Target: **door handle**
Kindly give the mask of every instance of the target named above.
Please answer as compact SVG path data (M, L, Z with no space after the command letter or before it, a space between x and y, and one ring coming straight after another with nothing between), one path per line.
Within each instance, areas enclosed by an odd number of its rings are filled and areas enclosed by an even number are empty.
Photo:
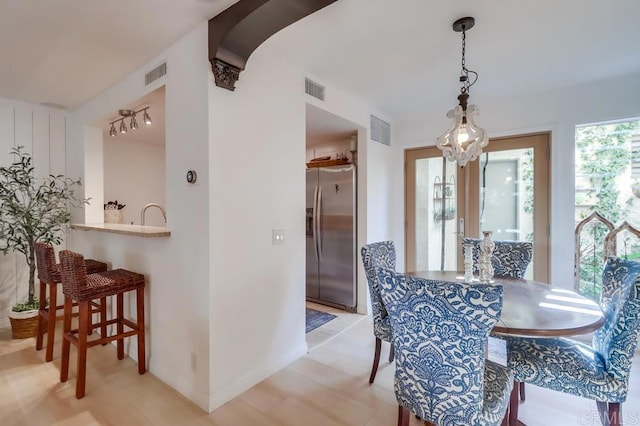
M459 218L458 227L458 236L462 238L464 238L465 234L465 221L463 217L461 217Z
M321 262L322 258L322 233L321 228L322 206L322 187L318 185L317 207L318 205L317 222L317 248L318 258Z
M314 249L315 254L317 259L319 259L318 246L318 234L317 236L318 229L317 225L318 219L318 191L320 187L316 186L314 192L313 214L312 217L312 229Z

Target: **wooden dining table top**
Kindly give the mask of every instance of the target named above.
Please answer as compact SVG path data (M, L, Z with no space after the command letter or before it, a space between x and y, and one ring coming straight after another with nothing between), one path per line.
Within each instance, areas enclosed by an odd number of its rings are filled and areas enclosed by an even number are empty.
M604 322L604 316L598 304L591 300L571 290L554 287L550 285L532 280L503 277L493 277L493 284L503 286L504 292L501 318L491 332L497 334L528 337L565 337L589 333L603 326ZM407 274L427 279L460 282L464 282L463 273L452 271L415 271Z

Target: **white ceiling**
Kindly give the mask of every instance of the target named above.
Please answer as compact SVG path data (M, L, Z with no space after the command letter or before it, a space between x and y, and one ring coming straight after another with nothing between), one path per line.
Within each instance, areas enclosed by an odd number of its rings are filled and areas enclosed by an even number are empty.
M371 105L373 111L395 121L432 113L442 114L454 105L459 87L461 37L450 28L455 19L470 15L476 17L476 26L467 33L467 67L480 73L478 83L471 89L471 102L481 106L483 99L543 91L640 71L640 24L640 0L541 0L525 2L509 0L474 1L468 0L340 0L330 6L281 31L260 47L299 65L316 81L352 94ZM72 109L82 104L144 64L192 28L232 4L236 0L130 0L123 2L96 0L1 0L0 5L0 58L0 96L35 103L50 102L64 105Z
M55 0L0 0L0 28L2 32L0 39L0 96L37 104L44 102L59 104L73 110L143 65L196 26L222 11L238 0Z

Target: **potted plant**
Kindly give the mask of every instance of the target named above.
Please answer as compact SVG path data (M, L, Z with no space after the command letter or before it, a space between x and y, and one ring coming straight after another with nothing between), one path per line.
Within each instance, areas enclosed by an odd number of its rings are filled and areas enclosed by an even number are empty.
M74 188L81 185L80 179L75 181L60 175L51 175L42 179L35 176L31 156L20 146L12 149L10 153L14 158L10 166L0 167L0 251L4 254L13 251L23 253L29 270L28 299L9 308L9 316L12 326L14 338L23 338L35 335L37 323L38 307L38 300L35 296L35 244L39 242L56 245L61 243L63 234L70 222L72 208L88 202L88 200L75 197Z

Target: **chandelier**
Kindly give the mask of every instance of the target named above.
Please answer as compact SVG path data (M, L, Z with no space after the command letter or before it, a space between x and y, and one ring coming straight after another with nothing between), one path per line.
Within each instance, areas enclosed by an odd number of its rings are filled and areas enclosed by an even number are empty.
M466 17L456 20L453 24L453 31L462 32L462 65L459 80L461 84L460 94L458 96L458 105L447 113L447 117L453 120L451 127L437 139L437 147L442 150L444 157L451 161L457 161L458 165L465 166L467 162L476 160L488 142L485 130L477 126L474 119L478 112L476 105L468 105L470 87L477 81L478 75L475 71L469 70L466 66L465 58L466 38L466 31L474 26L476 20L472 17ZM470 81L470 75L474 80Z
M150 107L146 107L139 110L122 109L118 111L121 118L119 118L110 122L110 128L109 133L111 137L115 137L117 134L115 123L120 122L119 127L119 132L123 134L127 134L127 126L124 121L126 119L130 119L129 125L131 130L138 130L138 124L136 118L137 113L143 112L143 123L148 126L152 124L152 120L147 111Z

